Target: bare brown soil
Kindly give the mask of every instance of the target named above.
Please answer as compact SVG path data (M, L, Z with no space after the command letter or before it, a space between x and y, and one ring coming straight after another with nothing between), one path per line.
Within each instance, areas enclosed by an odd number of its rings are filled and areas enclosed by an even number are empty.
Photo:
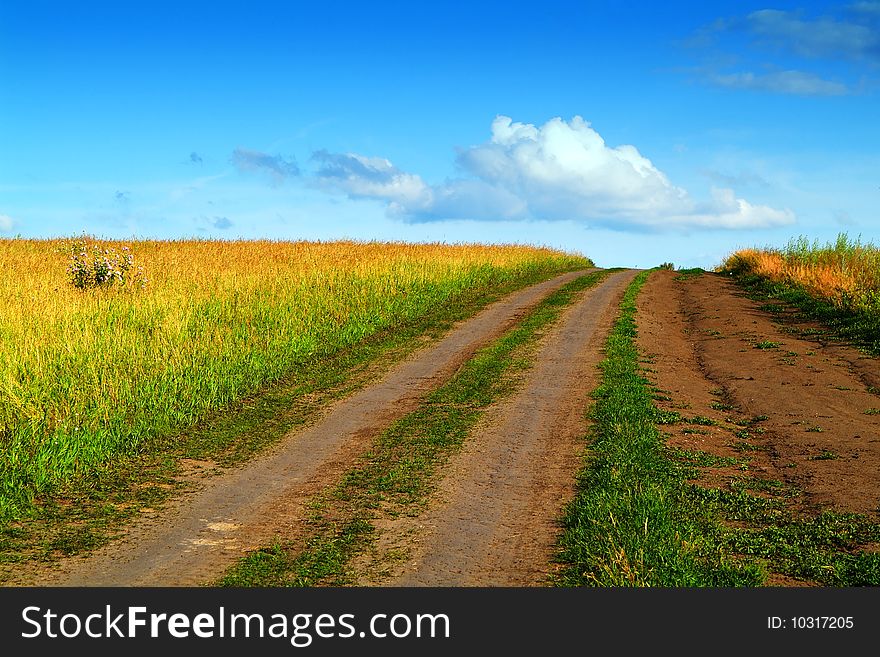
M686 419L702 416L715 422L711 425L684 422L663 426L673 447L750 460L747 471L736 467L712 469L700 483L723 486L735 477L752 477L781 482L791 495L792 510L808 516L824 510L864 513L876 519L880 514L880 416L869 413L880 406L880 362L848 345L824 342L792 331L796 328L785 314L764 312L726 277L712 273L682 281L674 272L657 272L651 276L638 299L639 348L648 358L649 378L668 399L656 402L659 407L678 412Z
M586 411L599 374L597 367L605 339L617 313L620 297L636 271L627 271L610 276L566 311L558 325L545 337L521 390L489 410L467 440L462 451L450 461L436 496L428 508L417 517L403 517L378 524L381 531L375 563L367 565L362 584L401 586L535 586L547 583L562 506L572 498L587 426ZM384 562L384 570L374 567Z
M424 395L447 380L474 352L515 324L526 312L554 290L585 272L566 274L518 292L487 307L471 319L461 323L436 344L420 351L388 373L382 380L331 406L323 418L309 428L290 434L265 455L240 468L204 479L201 488L181 499L167 510L140 518L119 538L89 556L68 558L39 573L20 571L10 584L72 586L178 586L203 584L212 581L247 551L271 543L274 537L295 531L310 497L337 479L380 431L416 407Z

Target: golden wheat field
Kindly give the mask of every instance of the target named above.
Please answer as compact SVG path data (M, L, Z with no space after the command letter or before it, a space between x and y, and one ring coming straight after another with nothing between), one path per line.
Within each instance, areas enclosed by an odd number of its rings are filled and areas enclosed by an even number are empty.
M136 451L145 437L168 435L195 423L203 414L285 375L298 363L326 356L379 332L426 315L441 306L464 298L474 300L507 286L520 285L560 272L593 264L582 256L537 247L390 243L244 241L147 241L102 243L98 246L116 251L127 246L147 280L143 288L134 285L79 289L71 285L69 240L0 240L0 435L4 447L0 475L1 516L25 508L34 495L117 454Z

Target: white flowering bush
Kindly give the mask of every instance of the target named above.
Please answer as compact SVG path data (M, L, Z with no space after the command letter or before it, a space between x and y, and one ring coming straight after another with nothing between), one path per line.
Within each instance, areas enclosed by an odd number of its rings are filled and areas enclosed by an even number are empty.
M134 289L143 289L148 282L143 268L139 266L135 267L133 254L128 246L123 246L120 253L114 249L102 246L96 243L89 244L85 237L65 244L62 248L69 256L67 271L69 282L78 289L104 288L116 285Z

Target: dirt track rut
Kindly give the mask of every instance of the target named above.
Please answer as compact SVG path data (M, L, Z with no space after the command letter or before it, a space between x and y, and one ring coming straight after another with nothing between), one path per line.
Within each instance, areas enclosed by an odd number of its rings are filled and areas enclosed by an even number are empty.
M205 486L155 518L141 520L129 527L124 536L86 557L71 558L61 562L57 568L24 583L69 586L182 586L209 583L249 549L255 549L296 524L309 497L343 472L346 464L394 420L413 410L424 395L448 379L476 350L514 325L523 314L560 286L586 272L572 272L515 293L491 305L458 326L436 344L420 351L388 373L384 379L331 406L323 418L311 427L288 436L273 450L243 467L207 480Z
M616 317L621 296L636 272L626 271L612 275L565 312L559 325L545 338L523 388L486 414L459 455L451 461L437 496L440 501L415 521L417 531L406 532L412 538L409 560L388 584L395 586L532 586L546 583L558 528L556 521L565 503L572 498L587 426L586 411L599 378L598 365L607 333Z

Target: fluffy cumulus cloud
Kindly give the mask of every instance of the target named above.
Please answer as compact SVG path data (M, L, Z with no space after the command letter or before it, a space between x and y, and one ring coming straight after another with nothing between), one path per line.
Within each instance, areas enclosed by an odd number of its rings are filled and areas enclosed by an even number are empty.
M298 176L300 172L299 167L293 159L286 159L280 155L270 155L262 152L239 147L234 150L232 156L232 163L241 171L261 172L269 175L274 184L279 184L289 178Z
M458 162L467 171L490 185L506 189L525 201L533 214L548 219L615 217L634 217L645 214L654 215L678 208L687 195L685 191L672 185L669 180L632 146L609 147L598 133L578 115L568 122L556 117L540 127L516 122L505 116L498 116L493 122L491 139L487 143L467 149L459 155Z
M7 232L11 231L13 227L14 221L10 216L4 214L0 214L0 233Z
M772 226L794 222L793 213L753 204L736 197L731 189L714 189L710 202L696 203L685 190L674 184L631 144L612 147L579 115L568 121L556 117L541 126L516 122L503 115L493 120L491 137L488 142L460 151L457 164L467 176L431 186L418 176L401 171L388 160L351 154L316 153L314 158L323 165L316 175L321 184L335 188L353 197L387 200L389 212L412 221L452 219L501 220L573 220L589 224L623 228L642 227L651 228L674 227L736 228Z

